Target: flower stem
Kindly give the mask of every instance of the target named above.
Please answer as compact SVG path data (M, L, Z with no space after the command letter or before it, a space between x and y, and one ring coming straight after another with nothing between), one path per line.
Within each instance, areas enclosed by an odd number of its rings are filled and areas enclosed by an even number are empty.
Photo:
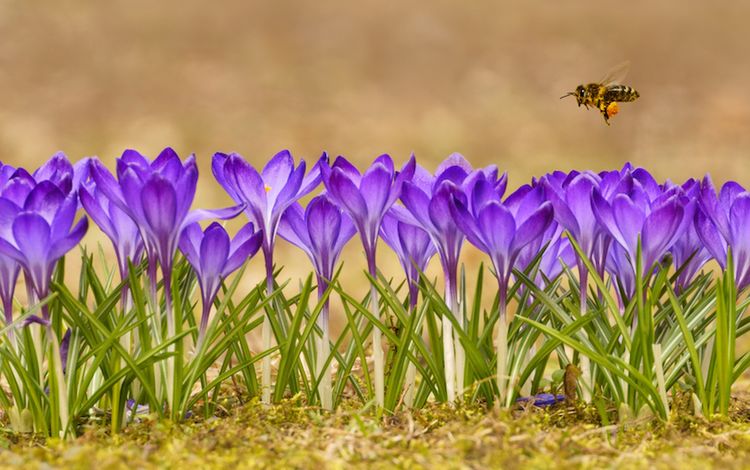
M379 327L374 326L372 330L373 359L374 365L374 383L376 404L381 408L384 404L384 361L382 345L382 333ZM371 256L368 256L368 263L369 273L373 278L373 283L371 284L370 305L375 316L380 320L382 320L377 289L375 285L377 273L375 261L375 251L373 248Z
M262 402L265 404L271 404L271 360L270 356L266 356L262 359L261 376ZM265 267L266 269L267 295L269 296L273 293L274 287L272 248L264 248ZM272 345L272 335L270 319L270 310L264 317L262 328L262 349L265 351L271 349Z
M587 403L591 401L591 396L593 388L590 366L590 361L588 356L582 355L580 357L581 383L583 401ZM580 316L582 317L587 314L587 298L588 271L586 267L583 263L579 263L579 274L580 282L579 286L580 302Z
M171 266L166 266L162 265L163 285L164 289L165 307L165 313L167 321L167 334L166 339L168 340L175 337L176 329L171 292ZM170 355L167 359L166 381L168 389L167 396L167 401L170 411L176 419L180 418L173 414L176 412L178 387L180 384L175 379L175 355ZM175 350L175 344L173 343L168 346L168 352L172 354Z
M507 314L507 287L502 283L500 283L498 292L499 298L498 308L499 316L496 331L497 370L497 384L499 396L499 402L501 406L505 406L505 402L507 398L507 366L508 346L507 337L508 333Z
M451 403L456 401L456 350L454 346L453 328L451 322L445 317L442 322L445 372L447 400ZM454 316L457 308L456 289L456 279L454 275L446 273L445 280L445 296L446 304Z
M329 301L326 300L318 317L317 323L323 333L319 339L316 374L321 377L318 389L322 407L329 411L333 409L332 396L331 365L324 367L330 355L329 318ZM325 280L320 277L318 279L318 288L319 300L323 297L328 285Z

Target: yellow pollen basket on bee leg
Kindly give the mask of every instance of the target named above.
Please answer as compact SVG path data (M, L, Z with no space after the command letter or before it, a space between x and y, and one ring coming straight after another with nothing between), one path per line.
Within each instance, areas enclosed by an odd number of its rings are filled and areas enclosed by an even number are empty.
M612 102L607 106L606 111L608 116L611 117L619 113L619 107L617 103L617 102Z

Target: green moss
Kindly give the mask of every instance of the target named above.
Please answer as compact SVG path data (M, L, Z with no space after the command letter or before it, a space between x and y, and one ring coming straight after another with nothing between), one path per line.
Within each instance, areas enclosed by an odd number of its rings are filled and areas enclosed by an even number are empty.
M18 468L38 468L42 462L55 467L94 468L306 468L517 468L600 468L604 467L627 468L704 468L710 466L743 467L750 453L750 430L746 402L735 401L733 419L709 420L694 417L678 407L667 425L646 418L619 426L602 426L600 413L593 407L560 405L550 409L487 410L477 406L455 407L433 404L422 410L380 417L368 412L360 413L351 403L335 414L324 414L294 398L279 405L267 407L253 401L227 411L226 416L177 424L145 417L116 436L109 435L106 426L98 424L87 427L81 437L73 441L43 440L6 434L0 455L0 465Z

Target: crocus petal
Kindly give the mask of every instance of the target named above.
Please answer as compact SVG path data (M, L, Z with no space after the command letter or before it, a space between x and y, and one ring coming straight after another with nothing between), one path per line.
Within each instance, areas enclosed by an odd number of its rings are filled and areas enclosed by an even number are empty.
M110 201L127 214L140 226L146 224L146 217L144 211L144 205L141 198L144 185L144 182L131 167L125 171L120 179L121 195L121 200L110 197ZM97 190L101 188L97 182Z
M433 230L434 226L429 217L429 209L430 199L428 195L423 191L413 182L406 182L403 187L402 192L401 199L404 205L419 225L428 230Z
M519 250L528 244L540 237L550 225L553 219L553 210L550 202L545 202L522 223L516 231L513 243L513 250Z
M491 249L485 241L482 233L474 217L469 212L467 207L458 198L453 197L452 203L450 207L452 217L456 224L471 243L485 253L489 253Z
M34 212L44 217L47 222L51 223L52 219L65 198L65 196L55 184L49 181L43 181L38 184L34 188L28 195L23 206L24 210Z
M238 202L244 201L248 203L246 210L250 211L255 223L260 227L265 227L265 219L264 215L267 211L267 201L264 182L258 172L253 168L238 155L232 154L224 167L224 173L227 178L236 189L240 199Z
M153 161L150 166L152 170L157 172L166 179L172 181L177 181L183 172L183 164L175 150L170 147L166 147Z
M684 214L684 209L678 204L676 200L673 200L657 208L647 217L643 225L642 240L642 246L644 266L645 269L650 269L659 258L664 255L673 242L675 234L682 222Z
M5 239L0 237L0 255L5 256L13 260L18 263L25 263L26 259L25 255L17 248L12 244Z
M177 195L171 183L157 176L146 182L143 188L140 199L143 209L145 218L153 234L163 243L167 242L166 237L174 231L177 222L176 218L177 204Z
M730 214L730 226L732 253L735 266L737 272L744 272L750 264L750 193L744 192L736 197L731 207ZM744 286L746 279L736 279L737 283Z
M327 164L328 160L328 154L325 151L305 176L302 182L298 195L299 197L303 197L313 191L322 181L321 167L324 163Z
M268 192L268 203L272 210L271 220L277 220L289 206L299 198L299 193L304 177L306 169L305 161L301 161L298 167L292 171L285 183L277 192L272 189Z
M696 231L702 243L722 267L726 267L726 260L727 244L716 226L710 218L705 214L703 210L697 210L695 216L695 225Z
M177 180L173 184L177 198L176 220L182 220L188 212L192 204L194 198L197 185L198 173L194 155L191 155L186 159L184 172L182 172Z
M228 234L222 226L215 221L207 227L203 235L200 247L200 269L201 279L208 284L218 283L226 261L229 254L230 244L230 240Z
M547 198L553 206L555 219L567 230L571 233L576 240L580 243L581 233L578 221L568 205L549 182L545 180L545 187Z
M212 161L212 172L216 180L235 202L242 202L242 197L238 192L233 180L228 178L225 172L225 166L229 158L228 154L218 152L214 154Z
M617 226L617 233L612 233L613 237L622 244L631 256L635 254L638 241L638 237L642 230L645 219L644 211L639 207L634 204L632 200L623 194L615 196L612 205L612 213Z
M373 165L382 165L390 175L395 173L395 166L393 161L389 154L382 154L374 160Z
M580 229L581 237L585 239L588 243L592 244L597 225L592 206L592 195L593 189L596 185L596 181L588 175L583 174L575 178L566 189L566 201L570 211L574 216ZM555 212L557 212L557 206L555 206Z
M198 271L200 270L200 257L199 253L201 241L203 236L199 223L193 223L186 226L183 230L180 238L178 247L192 266Z
M278 229L278 233L282 238L304 250L312 260L312 255L309 251L311 243L305 220L305 212L297 202L289 207L282 217Z
M474 214L476 214L488 203L493 201L500 202L500 198L496 192L493 184L484 178L482 178L476 181L476 182L471 190L471 209Z
M88 227L88 219L83 216L70 232L70 234L54 242L49 249L48 262L54 262L65 254L79 244L81 240L87 231Z
M359 190L349 178L339 168L334 168L331 173L329 186L327 186L330 193L335 197L336 203L347 210L358 225L364 225L366 222L367 212L367 206Z
M356 167L343 157L339 155L336 159L334 163L330 168L331 171L338 169L345 175L357 186L359 186L361 179L361 175L359 171ZM322 165L321 168L322 169L328 165ZM327 182L325 186L328 186Z
M51 222L51 235L52 239L58 239L67 235L74 220L78 207L78 199L76 194L71 194L60 205Z
M435 172L435 176L438 177L449 168L453 167L457 167L463 170L467 174L472 173L472 166L461 154L457 153L452 153L439 165Z
M477 224L479 231L483 234L486 241L489 253L499 271L496 275L501 276L507 275L508 264L512 245L516 232L516 225L513 216L509 210L500 203L495 202L491 202L484 207L477 217Z
M14 239L19 250L31 264L35 265L46 261L50 240L50 228L48 222L41 216L37 214L29 212L22 212L16 218L13 224L13 231ZM26 266L30 271L33 266Z
M333 257L332 248L336 245L336 240L341 223L341 213L339 209L323 197L318 197L313 200L307 208L306 215L307 226L311 243L311 250L315 255L318 262L318 272L328 279L333 273L329 271L333 268Z
M360 185L360 193L367 196L364 200L367 207L367 212L371 219L380 219L387 208L386 206L391 188L392 178L393 173L389 173L388 169L380 164L375 164L368 169L363 176Z
M390 190L388 198L385 204L386 208L391 207L398 199L401 195L404 183L412 179L413 176L416 169L416 160L413 154L396 175Z
M80 199L84 209L97 225L110 239L115 240L119 237L111 223L109 216L104 210L98 201L91 195L87 189L81 188L79 193Z
M380 228L380 235L388 246L393 250L399 259L404 259L406 256L399 238L399 219L394 215L392 211L389 211L383 218Z
M266 185L270 187L269 193L275 192L277 195L286 183L294 168L294 162L293 158L288 150L282 150L269 160L261 172L261 177Z
M101 191L108 199L119 206L126 206L124 199L123 192L120 185L106 167L98 160L94 159L91 163L91 176L95 183L97 190ZM122 178L126 169L120 178Z
M336 242L333 248L333 253L336 253L336 258L346 244L356 233L356 228L353 223L350 217L345 213L341 213L341 222Z
M239 244L233 244L231 253L226 262L223 270L221 274L222 278L227 276L239 268L246 260L254 255L260 249L263 239L263 233L260 231L256 231L249 237ZM252 228L251 224L248 225Z
M8 240L12 239L12 224L21 209L13 202L3 197L0 197L0 237Z
M218 209L198 209L190 211L186 216L181 226L184 227L192 223L210 219L216 219L225 220L234 218L244 210L246 205L243 203L237 205Z

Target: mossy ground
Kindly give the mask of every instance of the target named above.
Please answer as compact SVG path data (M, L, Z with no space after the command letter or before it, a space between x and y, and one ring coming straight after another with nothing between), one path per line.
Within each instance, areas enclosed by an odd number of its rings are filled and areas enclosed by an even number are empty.
M549 410L519 409L510 411L486 410L479 407L454 408L447 406L433 405L423 410L383 417L350 408L328 416L293 399L276 406L267 407L255 402L238 405L222 416L176 424L145 417L114 437L100 424L85 427L82 436L72 441L46 440L9 434L3 436L0 466L18 468L70 467L75 468L347 468L711 468L745 468L750 466L750 418L746 401L736 401L732 419L705 420L677 411L667 425L646 419L624 425L602 426L597 412L563 404Z

